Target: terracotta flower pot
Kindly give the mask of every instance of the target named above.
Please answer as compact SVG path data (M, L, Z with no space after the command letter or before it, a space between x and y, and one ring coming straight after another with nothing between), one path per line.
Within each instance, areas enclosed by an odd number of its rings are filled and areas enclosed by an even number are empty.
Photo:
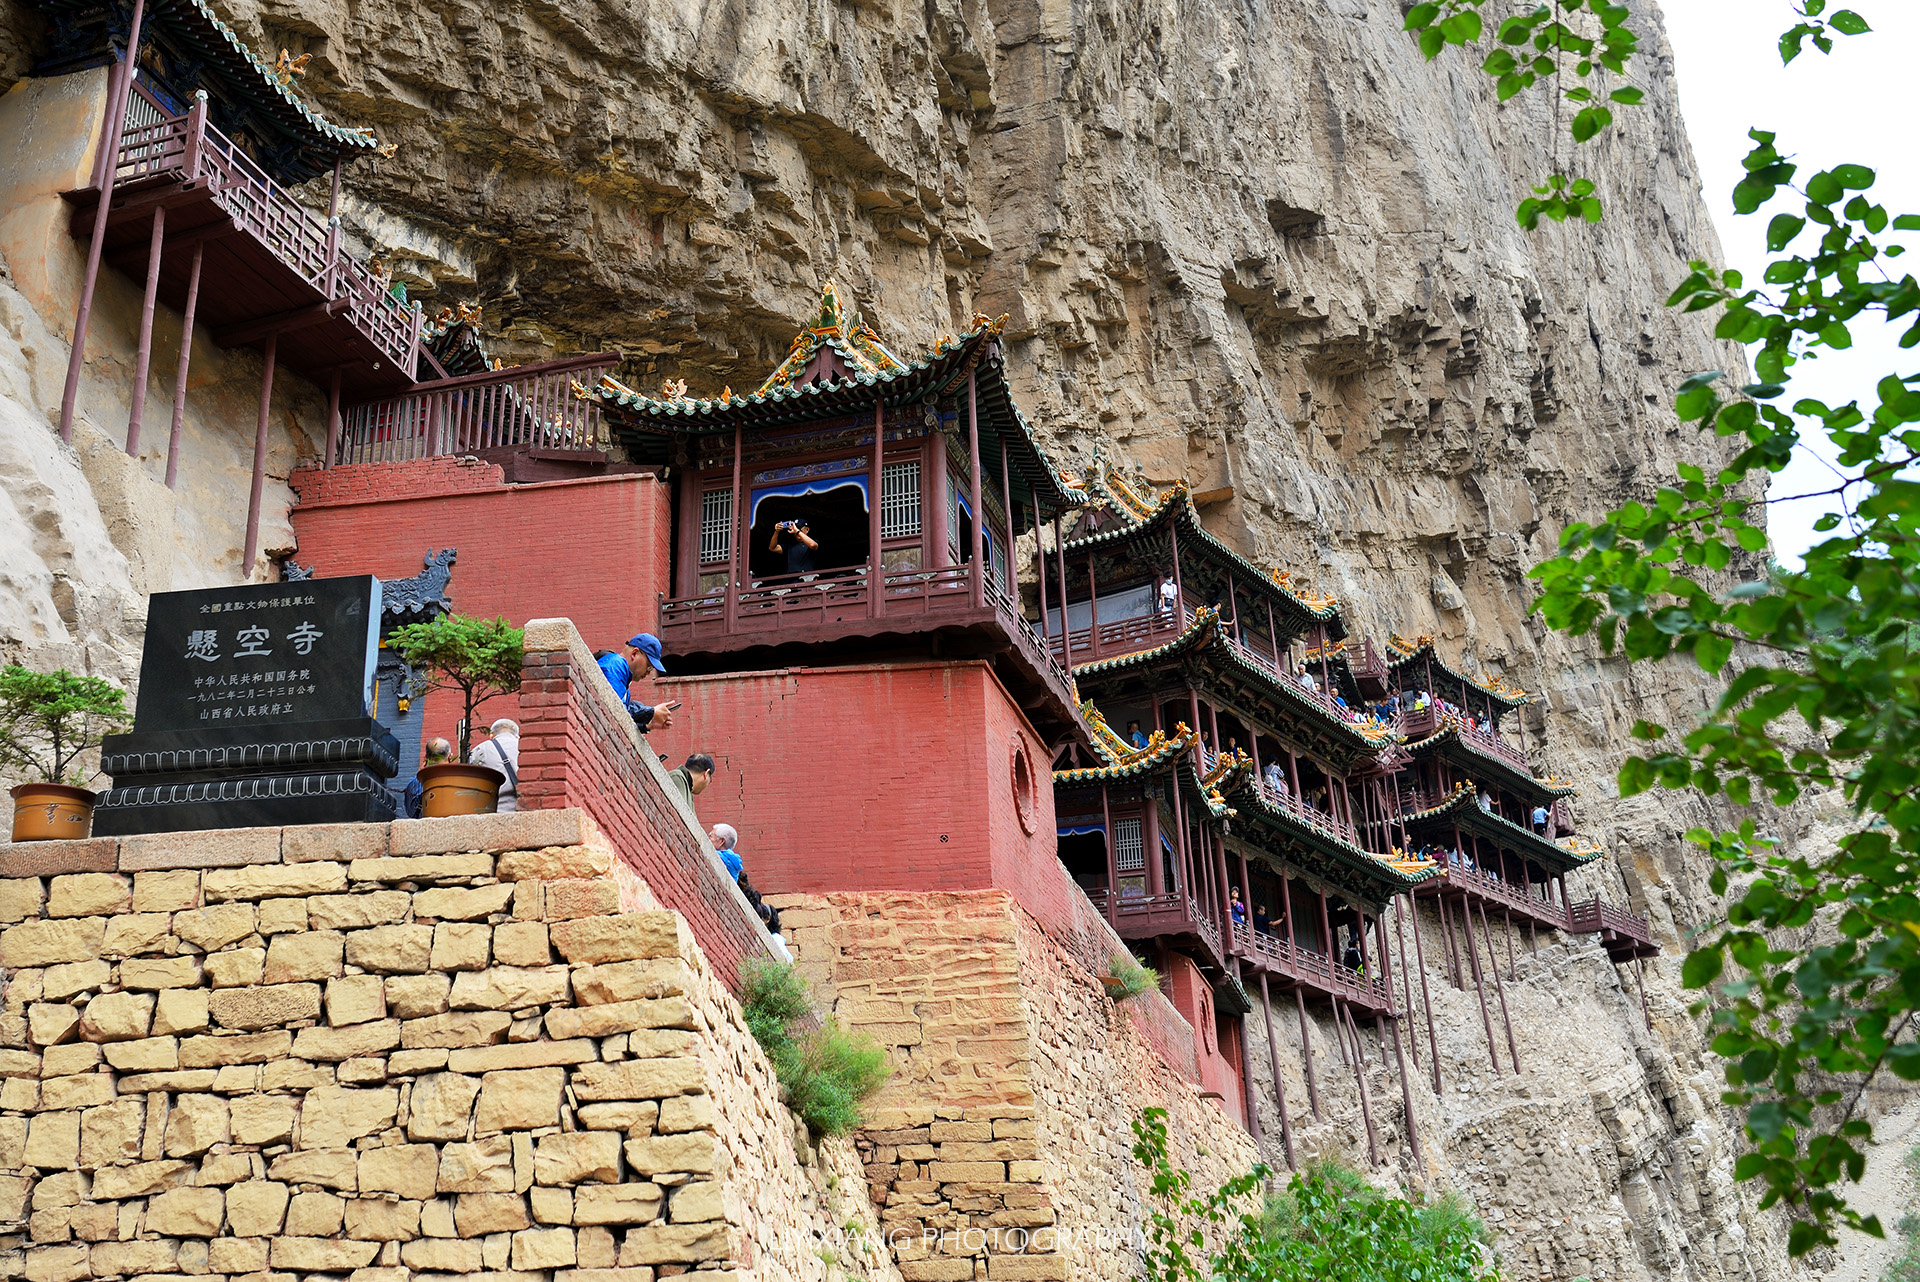
M11 839L16 842L87 837L90 832L91 816L98 794L87 789L60 784L28 783L15 786L10 790L15 802Z
M475 764L447 763L422 767L417 773L422 785L422 818L429 818L495 812L499 790L507 780L503 773L490 767Z

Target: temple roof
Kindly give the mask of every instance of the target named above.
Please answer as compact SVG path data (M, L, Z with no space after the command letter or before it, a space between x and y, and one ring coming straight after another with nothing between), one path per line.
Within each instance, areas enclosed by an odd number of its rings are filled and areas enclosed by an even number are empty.
M1519 790L1528 791L1538 797L1556 798L1575 794L1577 790L1571 782L1552 776L1542 779L1521 768L1515 763L1487 750L1464 733L1463 720L1458 713L1442 710L1439 725L1433 732L1419 739L1405 741L1403 747L1411 756L1421 757L1445 747L1456 745L1473 755L1475 764L1494 769L1513 782Z
M1533 696L1503 678L1483 680L1470 677L1444 661L1439 655L1431 635L1423 635L1410 642L1392 633L1387 640L1387 659L1389 670L1397 675L1420 671L1424 677L1426 663L1430 663L1437 677L1442 675L1461 687L1462 696L1458 702L1465 705L1465 690L1471 689L1489 698L1501 714L1530 702Z
M371 130L341 127L306 105L293 89L294 75L257 56L204 0L147 0L142 31L191 66L192 82L175 86L188 95L211 76L252 111L238 128L256 134L268 127L280 137L259 139L272 156L256 157L283 182L293 184L327 171L337 158L353 158L380 149ZM98 64L109 40L115 49L124 48L131 6L114 0L33 0L55 22L54 46L68 55L49 58L43 69L56 71ZM190 68L176 69L184 77Z
M1186 483L1181 480L1152 498L1142 497L1097 454L1083 489L1089 502L1121 518L1124 524L1068 540L1067 551L1077 553L1117 548L1125 544L1150 538L1163 538L1168 523L1176 523L1178 535L1205 558L1235 577L1236 587L1257 592L1296 633L1323 624L1333 636L1344 635L1345 627L1335 597L1314 594L1295 584L1289 571L1264 569L1232 550L1205 529Z
M1307 848L1351 872L1356 872L1386 894L1391 895L1435 876L1438 866L1434 861L1384 855L1366 850L1302 820L1290 811L1273 805L1264 798L1250 777L1241 782L1233 798L1241 813L1257 817L1269 828L1285 833L1294 843Z
M1514 823L1496 813L1481 810L1476 800L1478 791L1472 781L1462 781L1448 797L1427 809L1402 816L1401 822L1408 827L1450 819L1458 825L1473 829L1557 871L1564 872L1593 861L1603 852L1598 843L1577 838L1555 841Z
M1089 699L1079 706L1090 732L1093 749L1105 765L1052 771L1055 784L1074 784L1121 780L1155 772L1175 760L1195 744L1197 735L1182 722L1171 737L1158 728L1153 731L1146 749L1135 749L1110 725Z
M683 384L668 387L664 396L648 395L609 376L576 394L599 399L613 433L636 463L671 462L673 438L760 431L815 420L871 415L877 401L893 410L921 404L932 408L958 392L963 402L967 375L975 374L975 398L979 409L983 475L997 478L1002 448L1007 451L1015 498L1029 509L1021 528L1035 506L1048 515L1083 506L1086 497L1056 470L1012 397L998 335L1006 320L975 316L975 326L957 339L945 336L920 358L905 362L879 343L864 322L841 313L836 290L829 284L823 292L819 322L797 335L791 353L755 392L739 396L726 389L720 398L686 397Z
M1134 652L1077 665L1074 670L1076 680L1142 667L1159 660L1189 653L1208 655L1260 679L1265 687L1281 696L1278 702L1333 729L1349 748L1375 753L1397 741L1397 734L1388 725L1373 718L1350 721L1338 715L1332 707L1244 656L1221 628L1219 612L1208 606L1196 610L1194 621L1171 640Z

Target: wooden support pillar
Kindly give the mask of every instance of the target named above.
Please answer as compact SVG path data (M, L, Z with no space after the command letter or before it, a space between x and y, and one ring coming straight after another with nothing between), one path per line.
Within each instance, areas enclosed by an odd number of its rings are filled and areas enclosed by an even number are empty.
M751 535L751 498L742 488L743 452L743 432L740 424L736 423L731 480L732 506L731 531L725 604L725 619L728 632L732 634L737 624L739 597L744 585L750 560L750 552L745 543Z
M927 474L923 502L923 545L927 549L926 565L934 570L950 567L949 541L952 536L947 527L948 500L947 441L944 427L929 432L926 452Z
M1354 1069L1359 1089L1362 1114L1368 1137L1370 1167L1378 1168L1380 1160L1377 1136L1371 1110L1370 1091L1366 1078L1366 1067L1361 1050L1360 1034L1357 1025L1353 1019L1350 1005L1344 1006L1335 998L1336 1020L1343 1018L1352 1036L1355 1050Z
M1323 946L1330 965L1338 964L1338 953L1331 930L1330 916L1328 910L1325 892L1316 892L1318 900Z
M1295 990L1302 1044L1302 1056L1311 1110L1316 1121L1324 1121L1324 1116L1317 1088L1317 1078L1309 1033L1309 1023L1302 992L1297 986Z
M205 244L202 239L194 244L190 262L188 288L184 307L180 350L177 364L166 470L166 484L169 489L175 488L178 474L178 459L183 427L193 335ZM204 113L205 106L203 101L195 109Z
M1037 505L1034 510L1035 564L1039 618L1039 629L1043 643L1050 647L1052 634L1048 618L1047 570L1043 534L1043 522ZM1065 612L1063 600L1061 613L1064 632ZM1066 642L1063 635L1063 654L1066 648Z
M1462 923L1466 947L1476 985L1476 991L1482 1015L1492 1067L1496 1077L1500 1070L1495 1039L1491 1024L1490 1011L1484 997L1484 986L1478 955L1471 928L1472 906L1462 897Z
M1517 1076L1522 1070L1518 1057L1515 1038L1504 994L1504 984L1498 971L1497 960L1485 909L1483 903L1480 909L1482 927L1486 938L1490 962L1493 973L1514 1072Z
M874 421L874 438L870 462L869 501L868 617L878 618L883 615L885 607L884 571L882 561L882 506L884 482L884 402L876 401Z
M1117 903L1119 892L1116 848L1114 838L1107 784L1103 781L1101 786L1102 800L1103 842L1106 853L1107 885L1107 917L1109 925L1114 927L1117 934Z
M1415 953L1415 961L1419 972L1423 1011L1429 1036L1430 1058L1435 1092L1438 1096L1442 1091L1440 1060L1437 1049L1437 1036L1432 1014L1427 976L1424 964L1423 947L1417 917L1417 901L1413 901L1411 910L1414 920L1412 925Z
M340 410L340 400L342 373L337 367L330 376L327 415L327 435L326 456L323 466L334 467L337 457L341 427ZM698 552L697 535L693 555L697 564ZM692 588L682 594L690 596L694 594Z
M1147 895L1155 899L1164 893L1164 865L1162 852L1157 799L1147 789L1144 793L1143 853ZM1177 790L1177 777L1172 784ZM1114 892L1117 898L1118 890L1117 885Z
M1400 1023L1398 1019L1392 1019L1395 1060L1403 1098L1403 1109L1407 1138L1416 1168L1424 1168L1424 1161L1417 1133L1409 1080L1406 1070L1406 1062L1401 1043ZM1385 1029L1380 1018L1376 1016L1376 1023L1382 1039L1384 1054Z
M156 205L153 213L147 273L136 346L136 360L130 396L130 405L125 447L129 457L138 457L150 365L153 323L158 285L164 250L166 205Z
M256 430L250 495L243 560L243 576L250 576L255 562L258 546L259 519L263 497L271 396L277 352L277 334L268 334L264 351L264 366Z
M982 504L982 461L980 455L980 437L977 418L976 375L970 368L967 381L967 395L970 477L970 553L973 582L972 600L976 608L983 607L985 602L986 569L982 564L983 553L984 515Z
M1070 678L1073 668L1071 649L1069 611L1066 572L1066 549L1060 513L1054 515L1054 524L1056 539L1056 559L1058 567L1063 650L1063 667Z
M1254 1089L1254 1079L1249 1036L1245 1016L1240 1016L1238 1024L1238 1036L1241 1046L1242 1097L1243 1111L1247 1129L1258 1149L1262 1135Z
M1271 1067L1277 1105L1279 1113L1284 1154L1289 1170L1297 1169L1285 1092L1277 1046L1277 1039L1272 1016L1269 984L1266 972L1263 968L1260 975L1260 989L1265 1030L1269 1046Z
M1412 998L1412 974L1408 965L1404 926L1403 898L1397 895L1393 901L1395 924L1395 939L1397 946L1401 980L1403 1008L1406 1015L1410 1017L1414 1004ZM1410 1037L1415 1068L1419 1068L1417 1037Z
M68 369L63 391L59 430L62 442L71 442L79 382L84 363L93 300L101 262L116 176L118 155L124 131L127 98L131 91L141 41L145 0L133 0L126 51L117 78L110 74L104 121L101 134L97 189L99 194L75 320Z
M1463 969L1454 935L1445 883L1436 896L1452 974L1452 981L1457 989L1464 989Z
M1094 554L1090 551L1087 558L1087 571L1089 594L1089 640L1090 658L1097 660L1100 656L1100 648L1097 591Z
M1003 558L1007 568L1006 593L1015 613L1019 614L1019 595L1017 589L1017 573L1015 557L1016 538L1014 516L1014 502L1010 479L1010 450L1005 438L1000 436L1003 510L1005 525L1006 550ZM1038 538L1038 521L1036 513L1036 542Z
M1644 981L1645 965L1645 957L1638 957L1636 961L1636 983L1639 990L1643 1012L1643 1019L1648 1032L1651 1032L1650 1006L1648 1000Z
M1513 945L1513 936L1511 920L1511 909L1503 906L1504 930L1509 958L1509 971L1508 978L1509 982L1517 982L1517 969Z

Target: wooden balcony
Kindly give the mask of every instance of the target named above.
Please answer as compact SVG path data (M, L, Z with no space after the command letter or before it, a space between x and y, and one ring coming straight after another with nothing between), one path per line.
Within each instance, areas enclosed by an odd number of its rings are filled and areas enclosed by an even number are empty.
M165 210L157 298L183 311L197 255L200 265L196 317L223 347L241 346L279 334L277 360L324 386L337 370L347 397L379 395L412 385L420 359L420 313L395 299L367 267L342 249L338 230L277 185L239 145L209 124L204 101L182 115L169 115L137 85L110 181L111 201L102 250L103 259L136 280L145 280L156 210ZM67 193L75 239L92 237L100 190L93 187Z
M1646 920L1630 912L1608 904L1597 896L1589 900L1572 905L1568 915L1567 928L1571 934L1598 934L1611 960L1617 964L1658 954L1659 946L1651 940L1650 930Z
M1396 1015L1392 991L1383 978L1348 967L1323 954L1279 937L1235 926L1232 952L1246 963L1274 978L1332 997L1338 997L1366 1013Z
M1414 892L1420 896L1452 894L1475 899L1490 907L1503 909L1525 920L1554 929L1568 929L1568 914L1564 907L1543 896L1531 893L1528 887L1507 881L1491 873L1451 863L1443 856L1439 875L1420 884Z
M682 671L699 672L736 666L752 650L766 651L771 662L781 650L801 656L811 647L832 647L836 654L847 654L852 643L883 652L908 638L940 634L939 653L951 656L984 655L1003 662L1001 675L1040 729L1073 727L1084 736L1070 678L994 576L987 575L977 600L974 567L962 564L937 569L882 573L876 593L872 566L838 568L810 574L750 578L698 597L661 601L657 635Z
M1203 952L1199 960L1204 968L1223 974L1226 969L1226 955L1217 925L1194 897L1178 892L1153 896L1125 896L1120 899L1111 917L1117 932L1126 940L1168 939ZM1108 914L1108 891L1097 889L1086 892L1095 909L1104 916Z
M1473 749L1499 760L1531 778L1531 768L1524 752L1502 739L1499 735L1462 722L1458 731L1460 741ZM1407 740L1420 740L1443 728L1443 712L1437 705L1431 705L1427 708L1402 714L1397 726Z
M1258 795L1266 804L1307 828L1360 849L1367 848L1354 826L1312 806L1296 794L1276 788L1262 778L1252 783Z
M448 454L472 454L491 461L495 454L520 450L543 451L560 460L593 458L604 464L610 443L599 400L573 396L572 383L591 385L619 362L617 354L601 353L423 383L404 393L345 407L337 441L330 442L322 466L413 460Z

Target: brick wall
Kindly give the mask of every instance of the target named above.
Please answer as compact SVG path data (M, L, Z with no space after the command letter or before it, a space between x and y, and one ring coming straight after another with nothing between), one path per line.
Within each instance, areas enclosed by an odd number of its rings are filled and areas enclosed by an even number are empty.
M520 703L519 806L527 811L579 806L591 815L626 863L643 880L660 903L686 918L710 961L731 986L744 958L771 956L769 937L694 820L667 789L665 773L646 738L638 732L569 620L529 621Z
M643 474L509 486L501 483L501 468L472 459L445 457L404 463L296 470L291 481L300 500L290 513L299 548L292 559L324 576L370 574L389 580L417 576L428 552L451 546L459 549L449 593L458 611L480 617L503 616L518 626L536 617L571 617L592 648L612 648L638 631L655 631L658 595L668 587L670 532L669 495L657 478ZM450 723L429 726L429 733L449 733Z
M52 1282L119 1277L358 1277L363 1282L479 1274L522 1282L650 1282L673 1275L820 1282L849 1277L895 1282L850 1140L799 1143L770 1065L681 917L624 906L647 892L632 883L580 810L372 824L250 829L0 847L0 1277Z

